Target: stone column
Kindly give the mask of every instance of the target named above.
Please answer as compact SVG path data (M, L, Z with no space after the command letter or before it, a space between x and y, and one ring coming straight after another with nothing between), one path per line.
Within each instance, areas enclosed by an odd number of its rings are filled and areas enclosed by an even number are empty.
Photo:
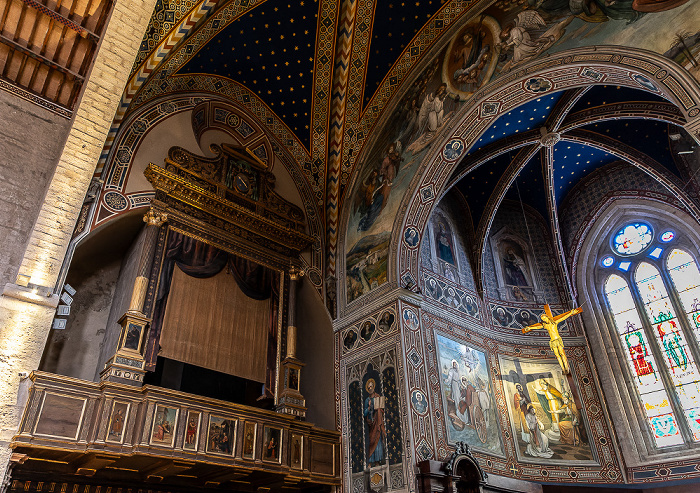
M106 363L105 368L100 374L102 380L112 381L140 386L143 382L145 362L143 352L147 325L152 321L143 312L144 303L150 281L149 276L153 263L156 244L160 227L167 221L167 214L150 209L146 214L143 219L146 224L144 243L141 253L136 277L128 310L119 320L122 329L115 355Z
M283 379L279 402L277 410L284 413L291 414L304 418L306 411L305 400L300 391L301 368L306 365L296 358L297 337L296 316L296 293L300 277L304 275L304 271L292 266L289 271L289 292L287 312L288 316L286 357L282 360Z

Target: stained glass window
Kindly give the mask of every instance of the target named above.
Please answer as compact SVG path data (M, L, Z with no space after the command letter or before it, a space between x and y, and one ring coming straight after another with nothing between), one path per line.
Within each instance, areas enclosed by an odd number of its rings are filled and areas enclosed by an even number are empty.
M627 352L627 360L636 382L652 433L658 446L664 446L682 444L683 438L680 433L678 425L666 391L658 371L658 365L651 351L649 343L627 282L621 276L613 274L609 276L605 284L605 293L612 312L615 325L623 347Z
M655 247L649 254L650 257L657 259L660 257L663 251L662 248L658 247Z
M625 226L613 237L613 247L619 254L626 255L634 255L642 251L649 245L653 238L653 233L651 227L643 223L633 223Z
M700 416L700 375L683 332L668 293L657 268L647 262L643 262L636 268L635 279L645 310L652 325L653 332L663 355L663 359L681 404L695 440L700 440L700 425L697 421Z
M679 249L675 249L670 252L667 261L668 271L677 293L689 324L694 334L696 343L700 343L700 271L695 261L688 252ZM700 413L695 412L694 416L695 418L691 427L695 439L700 441ZM700 393L697 389L694 398Z
M665 232L661 234L660 239L663 242L670 242L675 236L675 234L671 231L665 231Z
M609 256L607 256L601 262L604 267L609 267L613 265L614 261L613 257Z

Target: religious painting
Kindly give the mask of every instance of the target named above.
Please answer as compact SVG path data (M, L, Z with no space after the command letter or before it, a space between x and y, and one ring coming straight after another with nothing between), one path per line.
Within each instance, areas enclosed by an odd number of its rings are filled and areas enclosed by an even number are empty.
M440 214L436 214L436 218L434 224L434 237L435 241L437 258L452 265L456 265L456 252L454 244L454 239L451 227L444 217ZM452 279L451 280L456 281L456 279Z
M137 351L140 349L141 335L141 331L143 326L138 324L132 323L128 323L123 347L127 349L131 349Z
M280 462L281 458L281 454L282 440L281 442L282 433L282 429L265 426L263 436L263 444L262 457L264 461L275 462Z
M516 241L506 239L498 240L498 250L502 276L501 275L502 282L505 288L505 299L522 302L529 302L535 300L534 293L534 287L533 272L530 265L527 253L523 247Z
M590 445L588 434L581 411L577 407L567 379L556 360L544 360L530 361L517 358L501 356L500 362L503 387L509 411L511 425L516 442L518 455L521 460L543 463L580 461L591 463L595 461Z
M290 443L290 465L292 469L296 469L298 470L302 469L303 461L303 436L298 434L292 433Z
M389 332L393 325L395 320L395 315L391 312L385 310L380 317L378 322L378 326L379 330L383 333Z
M501 435L499 430L495 411L496 403L491 387L485 353L481 350L471 347L436 333L438 363L440 370L442 408L446 418L447 435L449 443L465 442L476 449L484 450L493 453L502 454Z
M246 421L244 424L244 431L243 442L242 457L245 459L255 459L255 449L257 438L257 423Z
M369 341L374 333L376 328L375 324L371 321L364 321L361 326L360 333L361 337L366 341Z
M419 326L419 322L418 317L415 312L415 311L409 308L405 308L403 311L403 316L404 324L411 330L416 330Z
M411 394L411 403L414 410L420 415L426 414L428 407L427 399L424 394L421 390L415 389Z
M356 243L348 253L346 262L347 284L347 297L348 303L353 301L362 295L378 287L386 282L387 269L386 265L390 238L390 233L366 236Z
M213 415L209 417L209 422L206 452L211 453L229 455L233 455L237 424L237 420Z
M179 409L164 406L157 403L155 410L150 443L153 445L159 445L172 447L173 445L177 423L177 418L179 413Z
M457 34L450 43L443 61L442 72L442 80L446 82L451 91L466 99L478 89L490 81L495 71L498 60L497 46L501 29L497 20L488 15L481 15L468 22Z
M438 261L440 268L440 273L447 279L455 283L461 284L461 280L457 268L452 264L442 260Z
M199 438L199 433L201 417L201 413L197 411L188 411L185 427L185 435L183 445L183 449L187 450L196 451Z
M350 196L350 214L345 238L346 252L346 276L355 278L356 282L348 286L347 297L348 303L374 289L370 278L376 279L378 286L386 282L386 262L380 263L374 267L374 275L361 275L362 267L358 268L359 258L367 257L367 252L389 243L394 220L402 199L417 168L428 149L462 103L455 93L450 93L446 85L440 81L441 58L436 58L409 89L388 121L391 122L380 134L376 144L358 164L360 171ZM412 235L405 238L409 245L418 244Z
M346 350L351 350L354 346L358 338L357 333L355 330L348 330L345 335L344 339L343 340L343 344Z
M295 390L298 391L299 389L299 372L297 368L289 368L289 374L288 385L291 390Z
M366 471L381 471L387 466L391 467L402 463L401 415L395 369L392 362L394 357L393 351L371 359L369 363L358 363L353 371L355 375L349 385L348 399L350 422L350 445L351 469L353 474L362 474Z
M130 406L130 403L114 401L112 407L106 440L109 442L123 443Z

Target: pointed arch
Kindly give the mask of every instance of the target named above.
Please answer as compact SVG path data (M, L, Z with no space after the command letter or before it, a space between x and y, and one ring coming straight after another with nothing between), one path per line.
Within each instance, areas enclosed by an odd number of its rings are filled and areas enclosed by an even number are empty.
M700 119L697 109L700 102L700 89L688 73L673 62L659 55L631 48L599 47L574 49L552 55L545 63L532 63L513 73L507 75L477 93L454 118L454 124L437 139L422 161L399 208L400 213L394 221L393 231L402 232L408 227L413 227L424 233L430 213L444 193L454 171L459 165L459 159L449 160L443 152L450 141L459 140L463 145L463 149L469 149L484 131L501 115L526 102L543 94L528 93L523 84L528 78L541 77L553 81L550 93L570 88L588 86L596 83L582 74L592 71L601 76L599 81L614 80L618 84L642 90L632 77L639 75L654 79L659 92L677 107L686 123L686 128L693 128ZM389 271L388 280L396 284L418 278L419 252L408 248L398 234L392 236L388 264L396 268Z

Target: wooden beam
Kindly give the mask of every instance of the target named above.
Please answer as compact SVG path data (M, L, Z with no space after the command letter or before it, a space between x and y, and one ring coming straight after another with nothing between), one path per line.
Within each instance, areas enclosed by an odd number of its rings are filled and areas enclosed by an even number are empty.
M83 38L90 37L96 42L99 38L97 35L84 27L69 19L58 12L49 8L35 0L20 0L26 5L36 10L76 32Z
M84 81L84 77L61 65L21 45L1 34L0 35L0 42L5 44L27 56L36 59L50 67L74 78L79 81Z

